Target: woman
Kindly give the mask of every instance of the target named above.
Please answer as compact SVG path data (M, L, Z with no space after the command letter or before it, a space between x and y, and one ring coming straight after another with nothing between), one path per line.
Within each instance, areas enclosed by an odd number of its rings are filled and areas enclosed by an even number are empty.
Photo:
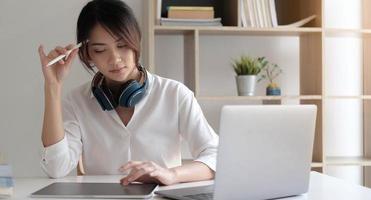
M214 177L218 137L208 124L192 92L182 84L173 80L163 78L148 72L139 64L141 35L139 27L131 9L120 0L93 0L82 9L77 24L77 43L82 42L82 47L73 51L65 59L47 68L48 62L71 49L73 45L63 47L59 46L46 55L40 44L39 51L45 82L45 107L42 134L42 140L45 150L41 164L45 172L51 177L63 177L76 167L81 156L86 174L102 175L107 174L129 174L120 180L125 185L135 181L144 182L154 182L165 185L183 182L206 180ZM70 92L62 101L61 94L64 79L69 72L71 63L77 54L87 69L95 73L94 79ZM188 142L194 161L188 164L181 165L181 138Z

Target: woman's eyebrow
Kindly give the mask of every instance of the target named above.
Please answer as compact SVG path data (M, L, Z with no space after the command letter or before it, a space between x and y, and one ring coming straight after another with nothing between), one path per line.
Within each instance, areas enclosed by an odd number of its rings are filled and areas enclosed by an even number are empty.
M91 46L95 46L104 45L108 45L104 43L91 43ZM124 38L120 38L115 41L117 43L122 41L123 39Z
M115 41L116 43L125 41L122 39L124 38L120 38Z
M104 43L92 43L91 46L96 46L103 45L107 45Z

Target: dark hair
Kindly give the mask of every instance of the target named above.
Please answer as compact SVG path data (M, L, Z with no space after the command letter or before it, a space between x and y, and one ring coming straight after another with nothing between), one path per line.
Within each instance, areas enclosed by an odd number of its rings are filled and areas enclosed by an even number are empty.
M141 32L137 21L135 17L131 8L120 0L92 0L83 7L79 16L77 23L77 43L83 42L83 48L79 52L79 57L87 69L93 71L92 67L89 65L88 60L89 55L88 52L88 47L86 44L87 39L88 39L93 28L98 24L105 28L109 33L113 35L123 39L127 46L134 51L136 64L140 63L139 62L140 54Z

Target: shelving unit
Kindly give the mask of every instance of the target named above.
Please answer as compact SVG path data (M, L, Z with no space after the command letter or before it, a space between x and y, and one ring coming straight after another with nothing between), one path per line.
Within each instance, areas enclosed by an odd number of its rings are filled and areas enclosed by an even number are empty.
M201 101L243 101L247 102L269 100L296 100L301 104L314 104L318 106L318 111L313 156L312 169L317 171L326 173L326 166L346 166L350 165L364 167L364 185L371 187L371 90L371 80L370 76L371 70L371 39L371 14L369 10L371 6L371 0L363 0L363 29L324 28L324 0L280 0L277 6L278 13L285 13L278 16L279 21L287 24L302 18L315 14L317 18L304 27L296 28L248 28L240 27L239 9L240 5L240 0L217 0L222 19L223 27L200 27L166 26L159 25L156 20L156 1L148 0L145 4L146 22L143 39L144 39L143 48L147 50L143 57L144 64L149 67L150 71L156 72L155 59L155 35L183 35L184 45L184 78L184 83L194 92L197 99ZM286 94L274 97L268 96L259 96L247 97L203 94L201 89L200 56L200 37L219 36L264 36L277 37L286 36L299 38L299 57L300 63L299 86L300 90L299 94ZM327 157L324 148L325 143L324 138L326 125L325 116L326 116L325 101L335 99L343 100L352 99L363 101L364 141L364 157ZM325 56L325 37L359 37L363 39L363 52L364 56L363 67L363 85L364 89L362 95L327 95L325 82L326 72L325 59L332 59Z

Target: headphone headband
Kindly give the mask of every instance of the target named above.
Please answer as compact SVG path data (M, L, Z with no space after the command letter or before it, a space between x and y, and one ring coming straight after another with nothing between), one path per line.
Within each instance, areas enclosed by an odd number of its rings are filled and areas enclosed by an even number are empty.
M120 90L120 94L118 100L115 100L114 96L110 91L104 84L104 76L101 72L97 72L94 77L92 81L91 88L93 94L104 111L106 110L109 111L114 109L119 106L126 107L133 107L145 96L148 86L148 81L147 72L143 66L139 65L138 68L140 72L144 74L144 80L142 84L136 80L130 80L123 84L123 86Z

